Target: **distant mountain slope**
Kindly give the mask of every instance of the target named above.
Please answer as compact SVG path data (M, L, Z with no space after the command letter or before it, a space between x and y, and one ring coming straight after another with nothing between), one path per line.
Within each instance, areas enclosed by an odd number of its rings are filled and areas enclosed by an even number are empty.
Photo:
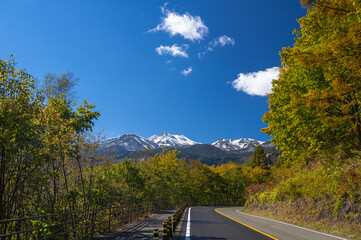
M147 139L135 134L126 134L116 138L109 139L101 143L99 153L115 156L114 157L117 162L126 157L132 157L136 156L135 152L141 150L148 149L152 150L153 154L160 152L163 148L172 149L178 149L180 152L177 157L198 160L209 165L217 165L229 162L235 162L242 163L248 161L252 155L254 149L258 144L262 144L266 151L271 152L276 152L275 146L270 142L263 142L247 138L241 138L236 140L226 139L222 139L210 144L197 143L182 135L173 135L168 133L164 133L161 135L155 135Z
M248 151L244 152L240 151L236 152L237 151L226 151L218 148L210 144L198 144L194 145L180 149L180 154L179 152L178 157L182 158L198 160L208 165L218 165L223 163L232 162L242 163L248 160L252 153ZM248 156L247 159L243 157Z

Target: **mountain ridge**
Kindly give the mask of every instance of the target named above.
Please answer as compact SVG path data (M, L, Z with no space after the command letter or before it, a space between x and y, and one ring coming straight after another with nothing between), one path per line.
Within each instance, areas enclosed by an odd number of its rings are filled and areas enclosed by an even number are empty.
M188 138L183 135L176 135L170 134L166 132L160 135L154 135L148 138L142 137L136 134L125 134L117 137L111 138L101 142L101 146L105 146L109 147L114 145L125 147L127 151L136 151L148 148L149 149L154 149L168 147L179 147L181 148L194 145L201 144L208 144L210 143L202 143L196 142ZM210 144L218 148L223 150L230 151L243 150L241 149L253 148L259 144L263 145L269 141L260 141L249 138L242 138L234 140L230 139L225 139L223 138Z
M100 152L107 155L113 155L117 162L126 157L130 157L135 156L134 153L141 150L150 149L154 155L166 148L170 150L177 149L179 150L178 157L182 158L200 160L200 161L209 165L216 165L229 162L235 162L242 163L250 159L257 144L261 144L266 151L273 153L277 152L275 146L269 141L259 141L249 138L242 138L234 140L230 139L221 139L210 144L207 144L196 142L182 135L173 135L168 133L164 133L160 135L154 135L148 138L142 137L136 134L125 134L118 137L108 139L100 143Z
M153 135L147 139L157 144L161 147L166 147L185 146L199 144L199 143L192 140L191 140L183 135L175 135L164 132L162 135Z

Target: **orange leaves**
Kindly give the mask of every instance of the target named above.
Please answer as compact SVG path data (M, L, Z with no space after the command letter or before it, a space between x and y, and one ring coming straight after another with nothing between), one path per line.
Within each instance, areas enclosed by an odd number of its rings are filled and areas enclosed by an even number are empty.
M302 6L307 7L309 7L316 3L317 0L300 0L300 4L301 2Z

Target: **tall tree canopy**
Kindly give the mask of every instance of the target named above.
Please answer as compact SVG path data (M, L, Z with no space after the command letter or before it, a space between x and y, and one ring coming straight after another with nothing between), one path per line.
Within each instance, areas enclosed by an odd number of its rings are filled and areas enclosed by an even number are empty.
M308 8L307 15L299 20L300 30L295 30L296 42L293 47L283 48L280 54L282 63L279 78L273 81L273 92L269 96L269 110L262 119L269 125L262 131L274 136L273 141L283 152L283 160L290 160L304 153L308 153L342 144L348 149L356 149L361 150L361 123L360 119L361 107L361 2L357 0L302 0L301 3Z
M82 166L80 152L84 150L85 141L81 135L87 131L91 131L95 120L99 116L99 112L93 110L95 106L85 102L75 110L63 92L46 96L48 101L43 101L45 97L41 92L36 91L34 78L24 70L15 68L16 64L12 58L10 60L4 61L0 59L0 219L9 218L19 215L27 214L29 207L45 209L40 206L44 199L49 200L51 208L50 212L54 212L54 206L63 200L71 208L70 193L69 173L75 170L79 172Z

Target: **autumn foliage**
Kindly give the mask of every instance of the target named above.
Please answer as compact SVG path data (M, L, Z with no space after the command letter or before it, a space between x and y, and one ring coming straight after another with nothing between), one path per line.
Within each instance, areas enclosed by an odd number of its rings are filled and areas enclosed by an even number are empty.
M265 114L264 119L269 125L263 131L274 136L273 141L283 153L283 159L288 162L305 152L310 153L342 144L345 148L361 150L361 124L360 120L361 82L361 13L360 2L355 0L320 0L318 1L303 1L308 7L307 15L299 20L300 29L294 31L297 37L294 46L285 48L280 52L282 63L279 78L273 81L273 92L269 96L269 103L270 111Z
M297 212L298 216L279 216L280 219L300 223L339 234L345 234L352 238L361 239L360 224L361 215L359 204L361 197L361 52L361 2L357 0L301 0L301 4L307 8L307 15L298 20L301 28L295 30L295 44L291 47L284 47L280 53L282 65L278 79L273 80L272 92L269 96L269 110L262 119L269 125L261 131L273 136L272 142L276 144L282 153L280 160L270 170L267 186L253 185L247 188L248 202L249 206L279 206L290 207L290 212ZM342 228L337 221L345 221ZM275 212L283 210L275 208ZM319 221L327 217L327 221Z

